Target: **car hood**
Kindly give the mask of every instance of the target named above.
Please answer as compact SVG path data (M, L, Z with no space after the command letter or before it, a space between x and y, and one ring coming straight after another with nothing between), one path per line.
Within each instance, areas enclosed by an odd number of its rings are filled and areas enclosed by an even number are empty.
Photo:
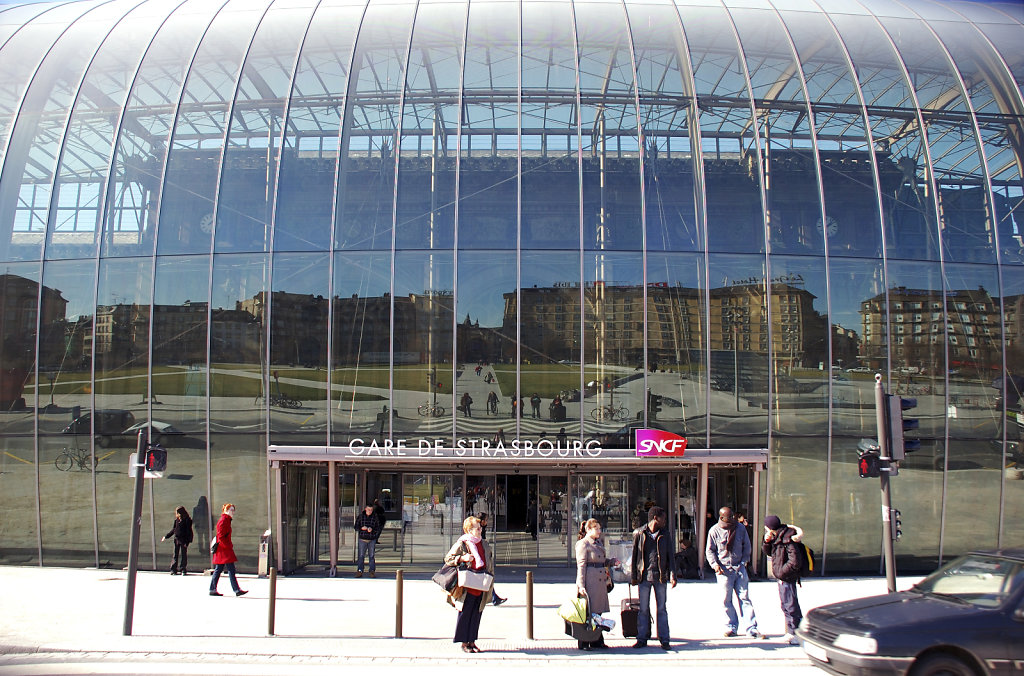
M964 618L982 611L975 606L911 591L897 593L851 600L819 607L811 611L813 619L824 622L836 628L852 630L861 633L869 633L882 627L900 626L905 631L910 625L940 622L956 618Z

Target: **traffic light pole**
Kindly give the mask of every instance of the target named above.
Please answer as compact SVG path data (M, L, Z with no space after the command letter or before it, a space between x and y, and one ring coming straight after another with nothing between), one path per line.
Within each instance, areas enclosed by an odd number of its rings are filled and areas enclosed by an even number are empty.
M124 636L132 635L134 604L137 570L137 563L142 513L143 492L145 472L145 451L147 444L147 429L139 429L135 462L135 475L134 498L130 539L126 597L125 604L123 631Z
M896 590L895 575L894 542L892 536L891 521L892 515L890 485L890 469L892 465L892 460L888 428L886 400L881 375L876 374L875 379L876 383L875 390L877 429L880 458L883 462L880 474L881 490L881 503L883 534L883 551L888 592L893 594Z

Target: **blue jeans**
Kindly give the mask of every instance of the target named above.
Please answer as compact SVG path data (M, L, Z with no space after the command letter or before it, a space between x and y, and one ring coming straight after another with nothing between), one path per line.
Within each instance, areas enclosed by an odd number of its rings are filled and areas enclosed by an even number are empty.
M726 616L726 628L731 631L738 631L738 620L732 597L734 592L738 600L744 624L741 634L757 631L757 623L754 609L749 597L749 577L744 566L734 570L723 569L723 574L716 574L716 578Z
M376 541L359 539L358 542L358 551L357 572L363 572L364 568L364 561L368 552L369 557L370 567L371 572L375 572L375 549Z
M236 577L235 563L215 564L210 586L210 592L216 592L221 573L226 570L229 577L230 584L233 591L237 593L240 589Z
M797 592L797 584L794 582L786 582L782 580L778 580L778 588L781 606L786 622L787 632L791 634L795 634L803 615L799 604Z
M637 642L646 643L651 637L651 626L650 595L653 588L656 604L657 635L661 643L668 643L670 639L670 633L666 606L667 594L667 583L644 581L639 584L638 589L639 608L637 634Z

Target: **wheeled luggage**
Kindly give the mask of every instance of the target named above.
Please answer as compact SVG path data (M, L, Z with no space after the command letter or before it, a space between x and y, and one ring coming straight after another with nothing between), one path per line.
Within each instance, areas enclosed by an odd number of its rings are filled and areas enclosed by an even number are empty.
M631 596L631 585L627 585L628 598L621 600L621 607L620 616L622 633L623 637L635 638L638 634L639 606L639 599L636 599Z

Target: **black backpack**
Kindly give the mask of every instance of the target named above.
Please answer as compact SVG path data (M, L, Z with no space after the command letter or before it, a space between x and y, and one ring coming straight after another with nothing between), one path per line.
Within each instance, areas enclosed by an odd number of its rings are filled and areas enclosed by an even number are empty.
M800 561L799 578L809 577L815 569L814 551L802 541L795 543Z

